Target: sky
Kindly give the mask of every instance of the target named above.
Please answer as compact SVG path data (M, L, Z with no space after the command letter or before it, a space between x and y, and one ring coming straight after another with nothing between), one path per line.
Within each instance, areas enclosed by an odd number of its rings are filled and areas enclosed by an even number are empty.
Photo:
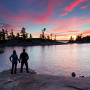
M0 0L0 30L2 30L2 28L7 29L9 33L13 28L14 33L19 33L23 26L24 27L26 28L26 32L33 35L33 37L39 37L42 32L43 28L46 28L45 34L46 36L51 34L52 33L54 39L55 35L56 35L57 40L69 40L70 38L70 36L76 37L77 35L82 34L83 36L88 35L90 35L90 0Z

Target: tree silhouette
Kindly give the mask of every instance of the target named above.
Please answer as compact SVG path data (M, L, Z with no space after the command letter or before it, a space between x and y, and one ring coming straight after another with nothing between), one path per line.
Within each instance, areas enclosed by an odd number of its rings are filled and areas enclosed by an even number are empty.
M5 40L5 31L6 30L2 29L2 36L3 38L1 39Z
M52 32L51 34L51 41L52 39Z
M71 36L69 41L70 43L74 43L74 38Z
M2 37L2 32L0 30L0 41Z
M42 31L42 39L46 39L45 38L44 32L46 31L46 29L45 27Z
M42 38L42 34L40 34L40 38Z
M29 38L28 37L28 33L25 34L25 39Z
M21 31L23 39L25 39L25 35L26 31L25 33L25 28L23 27Z
M76 41L82 41L82 34L81 34L76 37Z
M47 40L50 40L50 36L47 36Z
M15 36L13 32L13 29L11 29L10 38L13 39L15 38Z
M54 40L56 41L56 34Z
M30 39L32 39L32 34L30 34Z
M16 36L17 39L21 38L20 37L19 31Z

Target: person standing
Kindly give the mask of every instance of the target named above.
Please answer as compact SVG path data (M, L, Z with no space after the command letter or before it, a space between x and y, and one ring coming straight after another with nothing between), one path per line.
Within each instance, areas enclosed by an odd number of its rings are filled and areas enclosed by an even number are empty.
M20 55L21 65L20 73L22 73L23 69L23 65L25 64L26 68L26 72L29 73L28 68L28 62L27 61L29 58L28 54L24 51L26 50L24 48L23 51Z
M18 56L16 53L16 50L13 50L13 54L9 57L11 58L9 58L12 63L12 64L11 74L13 74L13 70L14 70L14 74L18 73L17 72L17 65L18 61L20 62L19 58L18 60Z

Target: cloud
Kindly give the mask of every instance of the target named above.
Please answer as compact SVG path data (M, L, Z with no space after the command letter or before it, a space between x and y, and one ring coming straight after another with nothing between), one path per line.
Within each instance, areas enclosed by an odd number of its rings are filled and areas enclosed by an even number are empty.
M59 16L64 16L68 14L68 12L66 12L62 14Z
M66 7L62 10L66 11L68 11L63 14L59 16L63 16L64 14L64 16L68 14L67 12L72 12L70 11L75 10L73 9L79 5L79 4L83 2L87 1L89 0L76 0L76 1L70 4L71 5ZM85 8L87 7L83 7L81 8Z
M87 4L86 6L82 6L81 9L85 9L89 6Z
M33 4L37 4L33 6L33 8L29 9L27 5L27 9L24 9L24 7L22 8L17 8L15 13L12 9L8 8L8 5L3 4L5 3L0 3L0 18L2 18L11 22L15 22L18 23L16 22L22 23L28 21L30 21L36 24L46 24L51 22L51 18L55 13L55 8L58 6L62 5L63 1L64 0L43 0L41 1L37 0L39 1L35 0L26 0L23 2L32 2ZM36 8L40 10L36 11L36 9L32 9L35 8L38 7Z
M64 0L48 0L48 6L46 7L47 9L44 13L39 16L38 14L39 17L38 17L34 20L36 24L44 24L49 23L53 20L50 19L53 14L54 16L55 12L54 10L56 6L58 6L62 5L63 1ZM44 1L45 1L46 0L44 0Z
M90 20L87 19L83 17L78 17L80 18L74 18L66 20L58 20L58 26L56 21L56 26L55 23L52 25L53 27L54 28L48 31L51 32L52 32L56 34L57 36L58 37L68 37L68 40L70 36L76 36L80 34L85 34L83 33L88 34L90 34L90 33L89 29L87 33L87 30L82 30L82 26L84 25L88 25L90 22ZM60 21L60 25L59 23ZM54 26L55 24L55 28ZM61 22L62 22L62 23L61 24ZM50 27L51 27L52 26L50 26ZM64 39L65 39L66 38L64 38Z
M71 5L64 8L65 11L71 11L81 3L89 0L76 0L75 2L71 3Z
M70 33L76 33L81 31L79 30L69 30L71 31L66 31Z
M62 19L62 24L57 25L56 28L55 28L52 30L50 31L55 32L66 32L71 30L74 29L74 30L82 26L90 23L90 20L84 20L84 18L82 17L78 17L80 18L74 18L66 20L63 21ZM61 21L60 22L61 24ZM53 26L54 28L54 25Z
M84 30L84 33L82 34L86 35L90 35L90 29L88 30Z
M11 30L12 28L15 33L20 32L23 26L21 26L17 25L13 26L7 23L0 23L0 29L5 28L3 29L7 29L10 34ZM20 30L17 30L18 29Z

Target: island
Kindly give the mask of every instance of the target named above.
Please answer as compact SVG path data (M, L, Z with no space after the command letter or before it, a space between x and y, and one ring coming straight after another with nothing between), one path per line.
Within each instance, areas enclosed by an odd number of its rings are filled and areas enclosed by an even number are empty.
M43 45L61 45L65 43L59 42L56 40L56 35L51 34L45 35L45 32L46 28L43 29L41 35L40 33L40 37L36 38L31 35L33 34L30 34L25 31L27 29L23 27L21 31L22 32L19 32L15 34L14 33L12 29L10 34L9 32L8 34L8 31L4 29L3 28L1 32L0 30L0 45L5 46L28 46Z

